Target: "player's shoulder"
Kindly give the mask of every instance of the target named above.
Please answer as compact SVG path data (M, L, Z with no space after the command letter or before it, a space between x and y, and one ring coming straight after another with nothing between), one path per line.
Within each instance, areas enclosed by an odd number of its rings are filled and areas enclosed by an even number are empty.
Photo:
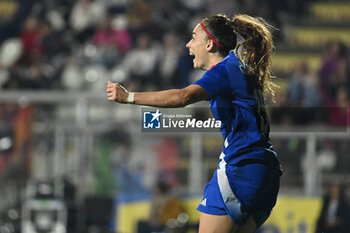
M223 57L223 60L209 69L208 72L212 73L212 74L216 73L214 74L219 74L224 70L227 65L227 63L231 56L229 55L231 54L227 55L224 59Z
M237 57L236 55L232 50L223 60L214 67L211 69L218 72L224 70L228 71L233 69L238 68L243 64L241 62Z
M223 60L214 66L209 69L206 73L208 73L206 75L217 77L229 77L230 75L234 75L235 73L240 72L240 67L242 63L239 60L234 53L235 52L230 52Z

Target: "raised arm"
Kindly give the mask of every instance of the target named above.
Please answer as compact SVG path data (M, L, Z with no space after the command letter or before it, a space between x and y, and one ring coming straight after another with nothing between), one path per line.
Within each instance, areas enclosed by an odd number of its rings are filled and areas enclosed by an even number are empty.
M208 93L204 89L198 85L190 85L185 88L181 89L174 89L155 92L143 92L131 93L126 90L121 85L117 83L113 83L108 81L107 88L107 95L109 101L115 101L121 103L127 103L131 102L138 105L144 105L156 107L172 108L183 107L189 104L195 103L204 100L208 100L210 97ZM133 94L133 98L129 98L132 96Z

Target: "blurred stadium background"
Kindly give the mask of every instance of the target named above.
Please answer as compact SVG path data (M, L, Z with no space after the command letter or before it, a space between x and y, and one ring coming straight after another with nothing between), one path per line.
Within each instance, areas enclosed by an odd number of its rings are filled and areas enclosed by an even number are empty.
M149 219L156 184L160 181L165 182L175 196L181 200L183 214L176 219L170 220L162 232L195 232L199 216L195 209L199 203L204 186L216 168L222 140L218 133L141 133L141 107L109 103L106 99L105 90L107 80L119 82L131 91L147 91L184 87L200 77L202 72L192 69L192 60L185 47L194 25L203 17L216 13L223 13L229 16L239 13L262 16L278 29L274 33L276 52L273 58L273 70L278 85L275 103L268 103L272 126L271 138L284 169L278 203L270 219L259 232L308 233L314 232L324 193L332 183L344 186L348 199L350 175L350 152L349 115L350 67L348 50L350 43L350 2L343 0L266 0L262 1L252 0L94 0L0 0L0 233L61 232L108 232L135 233L140 220ZM196 106L205 107L208 103L201 103Z

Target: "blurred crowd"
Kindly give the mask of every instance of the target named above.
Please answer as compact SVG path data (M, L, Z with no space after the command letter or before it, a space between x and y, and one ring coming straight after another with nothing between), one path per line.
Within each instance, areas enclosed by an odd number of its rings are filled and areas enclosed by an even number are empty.
M315 114L319 114L320 118L325 116L320 116L322 112L327 112L327 117L328 125L333 126L348 126L350 121L348 108L349 106L350 77L349 54L346 46L342 42L332 42L328 43L325 47L322 55L320 67L315 71L311 71L306 62L302 59L288 79L285 92L278 96L277 105L282 107L289 106L293 111L293 107L309 108L313 110ZM301 119L295 118L298 120L306 120L305 114ZM312 120L317 118L317 116L311 114ZM315 108L319 108L319 111L315 110Z
M145 91L184 87L200 76L192 67L192 59L184 45L189 40L192 28L203 17L219 12L230 16L242 12L263 17L277 27L282 26L277 17L287 11L290 17L297 17L305 12L306 4L310 1L283 1L267 0L263 1L247 0L240 2L236 1L210 0L203 1L195 0L158 1L154 0L87 0L65 1L19 1L19 10L8 23L2 25L0 64L0 84L3 89L31 89L87 90L103 91L107 80L119 82L132 91ZM322 56L322 63L316 72L310 70L306 62L301 59L291 76L283 80L287 82L286 90L275 89L279 92L273 106L286 107L331 107L329 125L347 125L342 108L348 106L349 80L349 55L344 44L335 41L329 43L324 49ZM275 35L278 51L278 43L283 41L283 31L276 30Z
M100 89L107 79L120 82L136 91L174 87L182 87L189 84L193 81L192 61L184 45L189 40L192 28L203 17L219 12L231 16L236 13L242 12L265 17L275 25L279 25L277 14L284 11L300 14L306 2L302 1L298 4L282 1L268 0L264 1L246 0L242 2L235 1L213 0L200 1L196 0L159 1L153 0L87 0L65 1L20 1L18 13L7 26L3 26L0 41L2 45L2 67L0 81L3 89L73 89L77 90Z
M345 233L349 232L350 228L349 222L348 220L350 216L350 212L349 203L346 197L345 193L344 186L334 183L329 186L327 191L323 197L321 210L317 220L315 229L314 233Z

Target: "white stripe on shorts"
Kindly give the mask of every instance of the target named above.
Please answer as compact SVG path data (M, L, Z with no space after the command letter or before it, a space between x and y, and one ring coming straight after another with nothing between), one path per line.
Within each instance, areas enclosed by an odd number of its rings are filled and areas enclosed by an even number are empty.
M234 194L229 184L229 182L226 173L226 163L224 159L225 154L221 152L220 159L222 156L222 158L219 164L219 168L217 171L217 175L218 183L222 198L223 198L224 203L230 212L231 217L237 217L241 215L240 207L241 205L240 203Z

